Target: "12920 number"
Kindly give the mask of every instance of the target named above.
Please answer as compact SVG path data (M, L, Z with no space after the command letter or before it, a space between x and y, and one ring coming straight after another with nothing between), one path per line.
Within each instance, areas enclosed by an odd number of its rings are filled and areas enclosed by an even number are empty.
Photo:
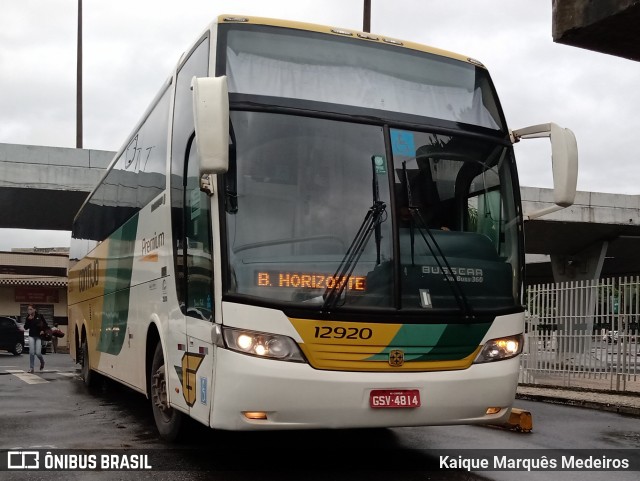
M356 339L366 340L372 338L372 329L368 328L360 328L350 327L346 328L341 326L334 327L326 326L316 326L314 338L327 339L349 339L358 340Z

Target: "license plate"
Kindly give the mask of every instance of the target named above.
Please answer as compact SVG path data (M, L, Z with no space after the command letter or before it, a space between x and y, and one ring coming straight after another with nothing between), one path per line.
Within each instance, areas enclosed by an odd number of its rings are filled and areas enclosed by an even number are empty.
M409 390L372 390L370 394L370 408L413 408L421 406L419 389L411 389Z

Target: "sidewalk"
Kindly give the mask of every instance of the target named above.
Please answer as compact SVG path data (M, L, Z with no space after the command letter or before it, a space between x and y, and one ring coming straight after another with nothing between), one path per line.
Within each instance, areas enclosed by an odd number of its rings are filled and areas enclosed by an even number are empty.
M610 385L608 380L590 379L583 379L574 382L575 386L569 387L557 384L557 379L550 378L544 380L539 384L518 384L516 399L530 400L569 405L602 410L640 417L640 383L626 383L626 391L618 391L607 389Z

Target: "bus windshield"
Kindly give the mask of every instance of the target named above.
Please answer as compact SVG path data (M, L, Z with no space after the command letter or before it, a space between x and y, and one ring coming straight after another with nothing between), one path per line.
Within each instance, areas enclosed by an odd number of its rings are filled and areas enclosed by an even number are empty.
M465 123L497 130L505 130L496 97L487 71L483 68L467 62L430 53L386 44L292 29L257 26L245 26L239 29L232 25L227 27L221 41L226 43L226 61L225 72L228 78L230 93L237 93L324 102L421 116Z
M473 309L517 306L519 264L516 213L513 191L511 150L500 143L452 135L391 129L388 141L381 126L263 112L236 111L231 114L234 135L235 169L226 176L227 194L234 202L227 202L226 217L228 272L225 292L310 307L326 305L327 294L335 295L336 285L341 288L331 307L371 307L411 309L461 309L461 298ZM358 255L348 262L347 270L338 270L375 205L379 206L367 237L360 242Z

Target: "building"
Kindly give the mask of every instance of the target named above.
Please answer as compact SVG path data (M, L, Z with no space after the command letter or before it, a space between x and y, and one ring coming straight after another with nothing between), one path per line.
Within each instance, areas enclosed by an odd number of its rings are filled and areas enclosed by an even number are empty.
M65 337L59 340L59 346L64 347L68 344L67 327L68 323L67 304L67 277L69 262L69 247L61 248L47 248L13 249L9 252L0 251L0 315L24 319L27 313L27 306L32 303L51 325L56 322L64 333Z

